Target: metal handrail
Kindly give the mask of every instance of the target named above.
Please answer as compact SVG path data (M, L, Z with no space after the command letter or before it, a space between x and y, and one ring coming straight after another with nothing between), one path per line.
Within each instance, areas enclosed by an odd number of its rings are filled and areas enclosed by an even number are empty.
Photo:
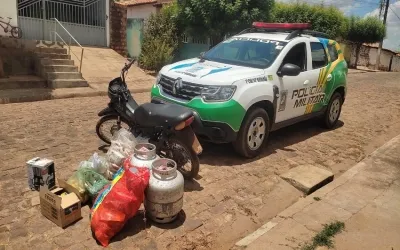
M80 44L68 31L58 20L57 18L50 18L56 21L55 22L54 31L50 31L50 39L52 40L52 36L51 34L54 33L54 42L56 42L58 36L61 39L65 45L66 43L68 47L68 55L71 55L71 39L82 49L81 52L81 56L80 60L79 57L73 52L72 52L77 58L80 62L79 72L80 72L81 74L84 49ZM63 38L57 33L57 23L60 25L69 36L69 44L67 44Z

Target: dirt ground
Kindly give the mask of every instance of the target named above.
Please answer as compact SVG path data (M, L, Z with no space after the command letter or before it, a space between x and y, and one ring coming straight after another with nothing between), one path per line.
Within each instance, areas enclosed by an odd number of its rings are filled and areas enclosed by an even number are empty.
M303 194L281 179L278 175L300 164L310 164L327 169L339 175L400 132L400 86L398 82L400 73L364 73L350 75L348 81L348 93L338 127L330 132L321 128L316 120L307 121L272 133L269 143L262 156L254 160L244 160L236 156L230 145L218 145L204 144L205 151L201 157L200 177L196 180L185 184L184 208L177 222L167 225L159 225L148 223L145 231L142 213L132 219L110 244L110 249L229 249L237 240L256 229L278 213L298 200ZM64 230L59 228L40 214L38 193L28 190L25 161L38 155L56 160L56 177L66 179L75 171L80 162L87 159L102 146L95 133L95 125L98 119L97 114L107 103L107 97L94 97L57 100L29 103L0 105L0 249L101 249L92 238L89 221L89 206L82 208L83 219ZM140 102L148 101L149 93L134 96Z

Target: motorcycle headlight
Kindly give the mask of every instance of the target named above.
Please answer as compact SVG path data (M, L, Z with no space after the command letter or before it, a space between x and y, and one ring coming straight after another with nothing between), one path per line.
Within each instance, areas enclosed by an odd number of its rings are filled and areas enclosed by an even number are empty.
M233 85L229 86L208 86L203 89L201 95L202 99L206 102L219 102L226 101L232 98L233 95L236 89L236 85Z

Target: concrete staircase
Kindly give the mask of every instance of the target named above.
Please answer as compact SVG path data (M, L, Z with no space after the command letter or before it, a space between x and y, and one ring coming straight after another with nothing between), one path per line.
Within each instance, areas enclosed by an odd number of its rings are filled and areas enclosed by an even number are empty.
M89 87L88 81L84 80L78 68L71 59L71 56L67 54L67 49L62 48L35 47L32 53L34 59L33 61L36 75L25 75L11 76L7 78L0 78L0 104L40 101L46 100L77 97L84 97L104 95L104 94Z
M29 40L4 37L0 37L0 56L4 62L0 66L5 73L0 78L0 104L40 101L65 98L98 96L107 94L106 91L91 88L87 81L83 78L78 68L65 47L64 43L39 40ZM7 66L5 72L3 65Z
M88 82L83 79L82 75L79 71L78 67L74 65L74 61L71 59L71 55L68 55L66 48L36 48L35 53L39 60L37 69L40 76L47 80L47 87L55 89L60 88L70 88L85 87L89 87Z
M46 80L40 77L29 75L30 76L22 75L20 76L14 76L7 78L1 78L0 81L0 91L3 91L15 89L29 89L46 88L47 84Z
M68 98L81 97L106 96L108 92L108 85L110 80L120 75L120 71L126 60L126 59L113 50L109 48L85 47L84 54L85 60L83 61L81 73L77 66L81 61L73 54L80 55L81 51L81 47L71 46L71 55L68 55L68 51L64 43L39 40L29 40L0 37L0 57L3 50L16 52L20 56L13 60L9 60L8 65L14 65L13 69L24 69L7 75L10 77L4 78L0 78L0 104L40 101ZM127 83L129 88L132 93L140 93L150 91L155 79L153 76L147 74L137 67L133 66L127 78ZM3 58L13 59L8 53Z

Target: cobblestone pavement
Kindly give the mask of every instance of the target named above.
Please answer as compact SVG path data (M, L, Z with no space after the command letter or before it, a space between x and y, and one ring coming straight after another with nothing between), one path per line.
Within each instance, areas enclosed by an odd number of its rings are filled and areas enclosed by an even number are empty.
M170 225L148 225L145 231L141 215L132 219L110 245L109 249L228 249L232 244L270 219L297 200L302 194L277 176L299 164L311 164L328 169L338 175L346 170L400 131L400 87L398 80L400 74L390 73L365 73L350 76L348 94L339 125L335 130L327 131L320 128L316 121L308 121L276 132L271 135L269 146L261 157L252 161L241 159L234 154L230 146L204 144L205 151L201 158L200 177L196 181L186 184L184 209L179 220ZM30 103L0 105L0 249L101 249L92 237L89 224L89 207L85 206L82 210L83 216L82 220L64 230L59 228L40 214L38 193L29 190L27 186L25 161L38 155L55 159L57 177L65 179L71 175L81 161L89 158L101 145L95 133L95 125L98 119L97 114L107 103L107 97L93 97L56 100ZM149 94L139 94L135 96L140 103L148 100Z

